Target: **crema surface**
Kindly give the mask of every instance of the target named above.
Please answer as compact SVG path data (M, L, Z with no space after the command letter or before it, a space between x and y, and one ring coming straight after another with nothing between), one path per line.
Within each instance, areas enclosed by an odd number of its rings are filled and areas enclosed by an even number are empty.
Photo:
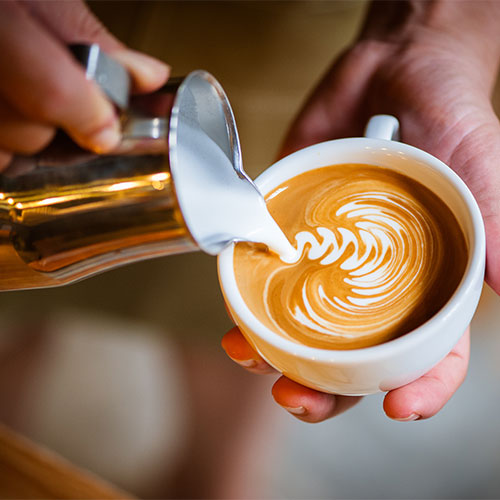
M410 331L432 317L448 300L456 289L464 273L467 259L466 242L458 222L444 202L423 185L405 176L380 167L353 164L331 166L310 171L295 177L276 188L266 199L269 210L297 251L285 260L252 244L238 243L235 248L234 266L238 287L248 306L265 325L284 336L299 343L320 348L349 349L371 346L399 336Z

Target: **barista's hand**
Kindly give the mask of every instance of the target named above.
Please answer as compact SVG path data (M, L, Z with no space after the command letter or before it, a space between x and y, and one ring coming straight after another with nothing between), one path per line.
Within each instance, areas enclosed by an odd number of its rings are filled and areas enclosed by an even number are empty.
M384 410L390 418L402 421L410 421L429 418L437 413L446 403L464 380L466 374L469 357L469 330L468 330L447 357L430 371L412 383L387 393L384 402ZM281 375L272 388L272 394L277 403L300 420L311 423L317 423L340 414L358 402L360 398L327 394L307 388ZM254 374L277 374L250 346L236 326L222 338L222 345L229 357L241 366Z
M86 79L84 71L65 47L71 43L99 43L103 49L123 64L131 74L135 89L140 92L153 90L163 84L168 76L168 66L148 56L128 49L109 33L80 0L66 1L37 0L33 1L13 0L0 2L0 127L0 168L6 165L14 153L30 154L41 149L49 143L53 136L56 128L62 128L81 146L100 152L111 150L119 142L119 129L117 117L113 107L94 83Z
M497 35L500 24L500 2L438 2L375 2L370 10L366 25L358 42L338 59L311 96L290 130L283 149L284 155L311 144L335 138L361 136L369 116L380 113L394 114L400 121L402 141L426 150L452 167L470 187L479 203L485 221L487 242L487 282L500 294L500 172L498 165L500 154L500 125L490 103L490 95L496 76L500 54L500 46ZM417 381L388 393L383 406L389 417L404 420L430 417L442 408L465 378L469 353L469 336L468 331L451 353L436 367ZM289 408L306 408L299 418L316 423L336 414L354 403L356 399L321 394L282 378L274 385L273 394L278 403ZM255 360L252 371L266 371L265 364L251 349L238 331L233 330L223 339L223 345L231 358L241 361Z

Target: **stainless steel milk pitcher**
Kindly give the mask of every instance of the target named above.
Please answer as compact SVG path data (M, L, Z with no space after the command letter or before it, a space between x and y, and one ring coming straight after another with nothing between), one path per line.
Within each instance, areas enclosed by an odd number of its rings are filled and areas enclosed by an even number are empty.
M177 184L176 176L188 159L179 157L181 151L189 151L191 155L200 155L198 139L209 140L226 159L237 176L247 181L251 189L255 189L242 170L239 141L232 111L224 91L211 75L203 71L196 71L183 78L172 79L159 91L153 94L128 98L128 76L121 66L100 51L98 46L80 46L75 49L89 77L93 78L120 109L124 140L113 154L100 156L77 147L64 133L59 133L47 149L34 157L16 157L0 177L0 290L23 289L63 285L133 261L200 249L215 254L230 240L230 236L217 231L203 233L206 224L200 221L201 234L193 235L186 225L186 212L179 207L176 190L190 188ZM214 164L214 176L218 167Z

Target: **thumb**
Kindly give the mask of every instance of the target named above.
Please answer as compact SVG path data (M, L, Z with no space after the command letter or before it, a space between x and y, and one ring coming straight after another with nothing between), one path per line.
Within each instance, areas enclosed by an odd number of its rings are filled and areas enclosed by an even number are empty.
M492 109L489 113L483 114L483 120L477 119L471 128L470 132L466 133L451 155L449 162L450 167L458 173L472 191L478 203L484 220L486 235L486 281L494 289L496 293L500 295L500 172L498 168L498 160L500 156L500 124Z
M486 282L500 295L500 172L498 165L500 154L500 124L487 95L481 89L467 88L465 105L454 101L452 107L433 105L433 109L439 110L439 114L427 111L416 115L400 113L401 129L403 133L403 141L426 151L440 159L454 170L468 186L477 201L484 221L486 237ZM453 90L444 88L443 95L452 94Z
M154 90L163 84L168 77L169 71L168 65L154 58L136 51L129 49L108 31L83 2L79 0L69 2L64 0L22 0L23 4L36 19L57 38L65 44L76 43L98 43L104 51L111 55L125 66L132 77L134 89L139 92L148 92Z

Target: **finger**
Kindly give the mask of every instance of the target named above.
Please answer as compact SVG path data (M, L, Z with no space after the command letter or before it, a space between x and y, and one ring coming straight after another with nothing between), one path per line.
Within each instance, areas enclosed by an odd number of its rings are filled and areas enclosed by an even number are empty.
M6 151L1 151L0 149L0 171L4 170L7 166L8 166L12 159L12 154Z
M110 55L128 69L133 81L133 92L146 93L151 92L162 86L168 79L170 72L170 66L161 61L143 53L129 49L113 51Z
M456 391L465 378L468 364L470 339L469 330L467 330L455 347L441 362L430 371L412 383L389 392L384 399L384 409L388 417L400 421L410 421L424 419L431 417L441 410L441 409Z
M480 208L484 221L486 233L486 282L500 295L500 256L498 250L500 246L500 214L498 202L500 198L500 178L497 166L498 158L500 154L500 125L494 111L482 112L462 133L463 137L458 146L454 148L453 153L445 160L460 176L466 183L474 195Z
M119 141L119 125L113 107L94 83L87 81L83 70L64 47L30 17L27 11L14 2L0 2L0 45L3 49L0 53L0 92L12 106L28 117L38 122L44 122L64 128L81 146L101 152L111 150Z
M128 70L133 80L134 90L138 92L150 92L163 85L168 77L169 71L168 65L150 56L129 49L110 33L82 1L43 1L37 0L31 1L27 0L23 3L35 17L47 27L55 36L66 44L71 43L98 43L102 49L124 65Z
M253 373L260 374L266 374L275 372L275 370L265 362L262 358L250 345L246 340L237 327L234 327L225 334L221 343L223 348L228 356L234 361L244 368Z
M362 398L335 395L323 393L303 386L283 376L277 380L272 389L272 394L276 402L294 416L305 422L314 423L320 422L338 415L355 405Z
M55 133L55 128L49 125L34 122L25 118L4 101L0 98L0 149L7 151L24 154L32 154L42 149L49 144Z

